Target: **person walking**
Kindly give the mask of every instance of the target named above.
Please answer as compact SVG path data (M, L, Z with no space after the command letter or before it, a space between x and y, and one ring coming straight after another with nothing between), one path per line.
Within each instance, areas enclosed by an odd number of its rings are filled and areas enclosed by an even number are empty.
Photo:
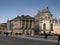
M47 39L47 34L45 34L45 39Z
M60 35L58 35L58 45L60 40Z

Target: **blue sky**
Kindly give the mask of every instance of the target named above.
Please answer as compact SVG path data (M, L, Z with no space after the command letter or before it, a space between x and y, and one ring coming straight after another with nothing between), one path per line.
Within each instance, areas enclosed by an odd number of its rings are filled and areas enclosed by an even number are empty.
M60 19L60 0L0 0L0 23L8 22L7 21L8 19L12 19L19 15L20 16L24 14L24 15L28 15L35 16L38 10L41 10L47 7L48 5L49 9L53 15L53 17L57 17L57 19Z

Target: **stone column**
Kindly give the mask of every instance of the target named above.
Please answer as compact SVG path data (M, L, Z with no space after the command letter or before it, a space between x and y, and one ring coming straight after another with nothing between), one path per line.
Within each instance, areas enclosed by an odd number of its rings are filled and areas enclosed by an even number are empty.
M30 28L34 28L34 25L32 20L32 27Z
M24 33L25 36L27 34L27 30L25 30Z
M20 20L19 22L19 31L21 27L21 25Z
M22 28L22 19L20 22L20 28Z
M35 35L34 34L34 30L31 30L31 36Z
M30 30L28 30L29 35L30 34Z
M26 35L27 31L26 29L24 31L24 35ZM25 29L26 27L26 19L25 22L24 27Z
M24 28L26 28L26 19L25 22Z

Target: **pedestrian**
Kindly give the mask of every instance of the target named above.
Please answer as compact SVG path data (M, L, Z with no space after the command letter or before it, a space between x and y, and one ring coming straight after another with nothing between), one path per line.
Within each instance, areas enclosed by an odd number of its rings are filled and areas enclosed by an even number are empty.
M47 34L45 34L45 39L47 39Z
M60 35L58 35L58 45L60 40Z

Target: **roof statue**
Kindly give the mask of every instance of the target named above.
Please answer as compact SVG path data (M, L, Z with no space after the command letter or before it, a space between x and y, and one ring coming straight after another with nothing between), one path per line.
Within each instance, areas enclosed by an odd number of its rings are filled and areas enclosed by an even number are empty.
M39 12L42 13L50 13L49 8L47 7L41 11Z

